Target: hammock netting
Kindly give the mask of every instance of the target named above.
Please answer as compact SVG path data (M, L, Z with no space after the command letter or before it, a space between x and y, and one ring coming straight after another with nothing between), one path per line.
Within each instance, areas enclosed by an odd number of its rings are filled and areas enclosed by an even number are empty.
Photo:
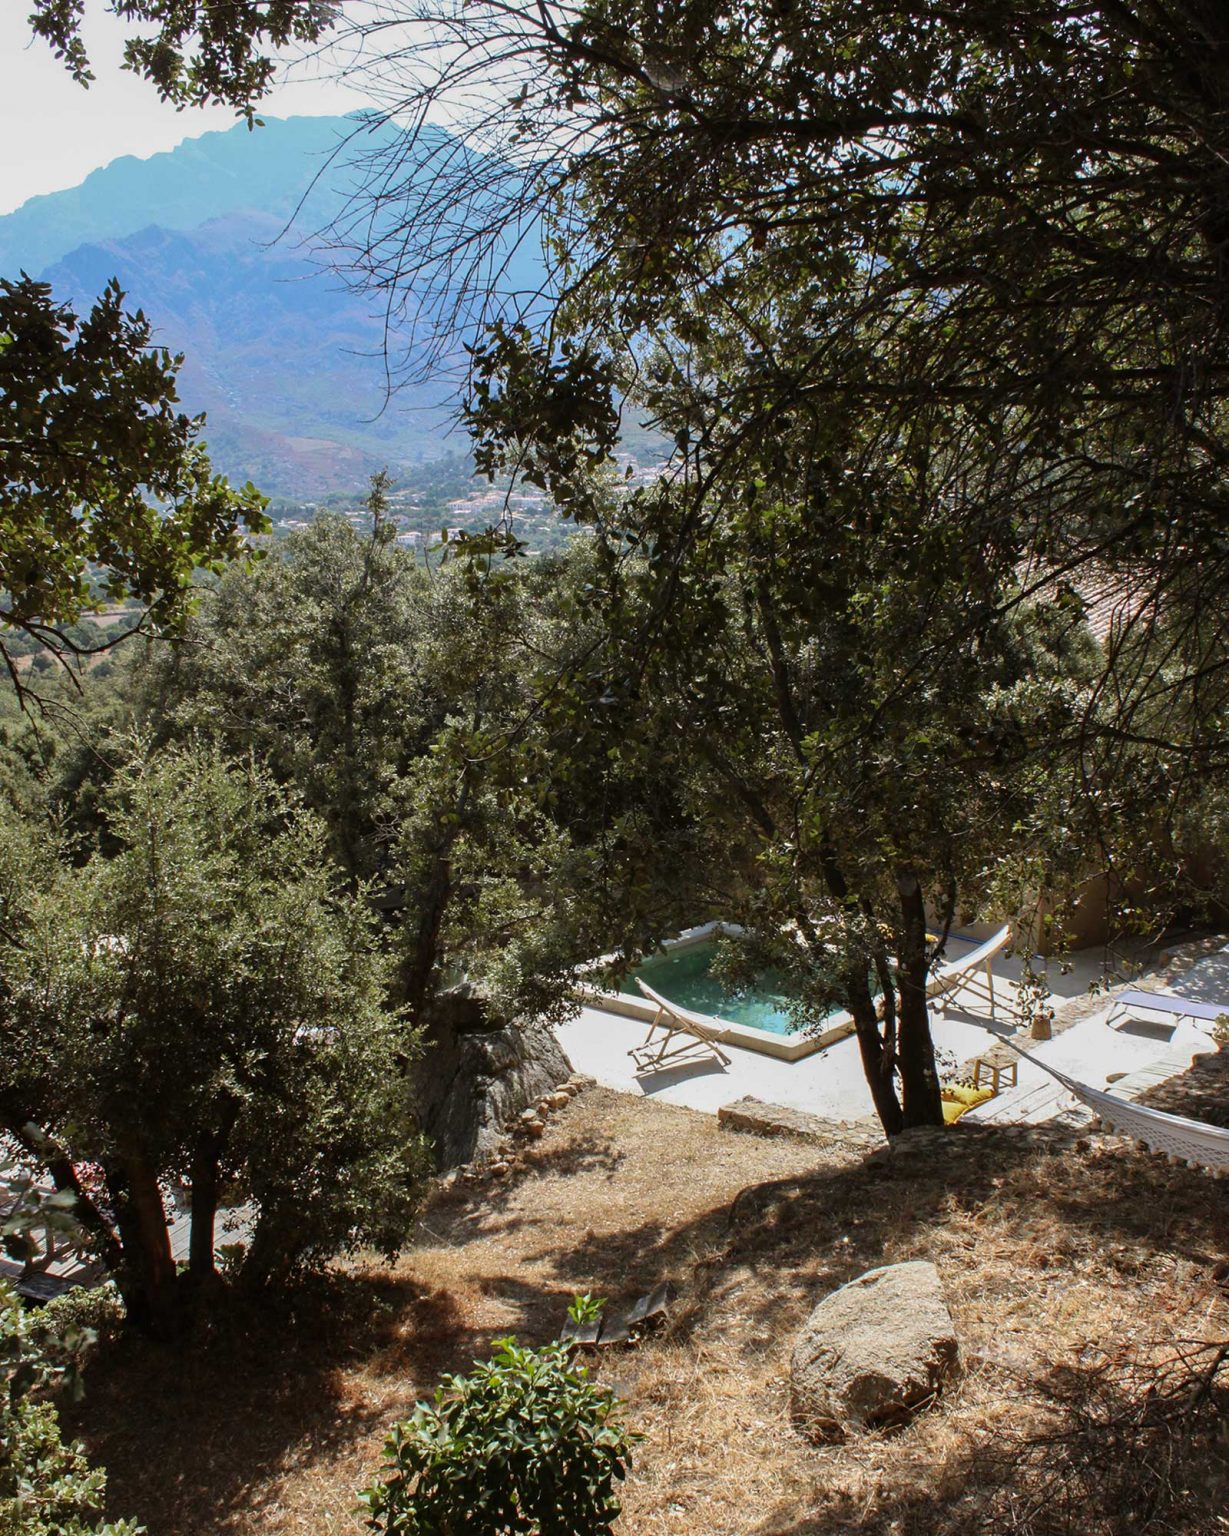
M1111 1094L1091 1088L1071 1078L1010 1041L1005 1041L1019 1054L1057 1081L1097 1116L1103 1127L1123 1135L1172 1160L1205 1169L1219 1177L1229 1173L1229 1131L1210 1124L1128 1102Z

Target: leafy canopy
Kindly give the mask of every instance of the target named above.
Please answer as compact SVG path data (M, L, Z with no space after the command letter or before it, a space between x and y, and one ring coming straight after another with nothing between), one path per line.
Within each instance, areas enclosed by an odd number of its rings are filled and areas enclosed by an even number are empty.
M113 281L83 320L53 299L50 286L24 278L0 281L0 594L0 620L54 646L73 644L65 631L93 601L134 596L157 609L161 621L173 624L188 608L196 568L217 569L248 549L243 532L267 531L262 499L251 484L238 491L213 473L199 436L203 422L177 409L176 378L182 360L152 346L150 325L141 313L126 313L121 291Z
M230 0L220 5L208 0L111 0L110 10L124 22L153 27L152 32L127 39L124 50L124 67L151 82L162 98L180 108L218 103L234 106L253 123L255 103L270 87L277 63L265 50L276 50L294 42L312 43L322 36L340 12L339 0ZM94 77L81 31L85 0L34 0L29 20L34 33L47 41L80 83L87 86Z
M675 794L651 749L633 764L609 756L605 722L541 709L541 695L561 678L602 668L591 616L595 569L588 546L580 541L563 557L506 564L476 585L464 560L428 574L381 529L363 535L340 516L320 516L251 569L232 568L204 598L188 629L191 644L157 653L136 704L161 742L205 737L236 758L253 752L323 820L333 856L352 881L373 881L399 962L399 993L420 1020L431 1012L447 976L462 976L496 1019L565 1008L575 964L609 948L613 936L642 932L646 909L681 920L687 891L675 880L613 898L613 870L645 847L676 848Z
M341 889L318 823L254 764L228 763L212 750L190 747L153 756L137 751L107 787L102 808L114 853L73 868L13 818L5 818L0 839L0 891L6 920L0 942L0 1118L33 1158L68 1180L90 1234L117 1275L134 1320L170 1331L183 1303L215 1281L215 1221L218 1204L249 1205L249 1233L239 1278L254 1283L287 1278L361 1244L395 1252L413 1217L427 1165L405 1067L415 1051L416 1034L385 1002L390 975L365 901ZM167 1241L163 1190L177 1180L192 1192L191 1255L186 1277L176 1276ZM105 1197L95 1200L73 1171L87 1167Z
M540 327L497 327L476 351L471 417L483 466L525 472L569 515L597 528L603 576L592 597L610 635L603 686L584 702L619 717L617 752L632 751L653 695L672 694L691 749L724 789L705 816L711 837L742 821L742 907L758 914L762 944L800 957L818 995L832 940L885 1127L939 1116L924 980L942 951L925 934L1004 892L995 862L1015 861L1017 893L1059 869L1070 878L1105 867L1103 843L1133 836L1131 805L1170 804L1176 779L1222 774L1229 751L1223 588L1226 567L1223 43L1212 7L1189 0L1161 12L1148 5L894 6L886 0L712 3L467 6L429 9L467 42L421 95L493 83L479 133L509 164L507 227L544 218L561 281ZM655 488L612 499L604 477L622 400L642 409L675 448ZM444 207L463 208L464 186L445 177L424 193L392 273L375 253L376 280L402 284L429 270ZM1132 597L1128 640L1089 649L1081 585L1097 575Z

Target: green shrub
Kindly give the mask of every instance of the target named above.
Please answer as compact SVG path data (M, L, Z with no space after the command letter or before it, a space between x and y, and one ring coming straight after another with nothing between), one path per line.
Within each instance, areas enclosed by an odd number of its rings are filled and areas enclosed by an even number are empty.
M39 1346L54 1360L74 1359L97 1342L111 1340L118 1335L125 1321L125 1309L121 1298L114 1285L108 1283L97 1287L76 1287L41 1306L31 1315L31 1330Z
M395 1426L386 1444L386 1462L372 1487L362 1495L371 1529L393 1536L448 1536L463 1530L473 1536L604 1536L621 1509L613 1487L630 1466L632 1444L640 1438L621 1422L614 1393L589 1381L585 1368L574 1364L567 1344L555 1341L536 1351L506 1339L498 1341L494 1358L468 1375L446 1377L431 1403L418 1403L409 1419ZM574 1318L586 1314L582 1301L573 1310Z
M47 1396L65 1376L64 1370L47 1357L38 1340L36 1323L5 1282L0 1281L0 1536L140 1536L139 1528L130 1522L104 1523L102 1517L106 1479L103 1469L90 1467L80 1444L62 1440L57 1414Z

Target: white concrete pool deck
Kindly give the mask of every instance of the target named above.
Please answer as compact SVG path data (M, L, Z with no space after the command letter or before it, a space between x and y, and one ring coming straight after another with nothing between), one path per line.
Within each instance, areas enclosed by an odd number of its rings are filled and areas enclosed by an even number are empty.
M792 1063L730 1045L723 1046L731 1061L727 1068L712 1058L637 1076L627 1051L644 1040L644 1023L588 1006L575 1018L555 1030L575 1070L593 1075L604 1087L712 1113L744 1095L814 1113L829 1119L855 1121L872 1117L873 1107L863 1073L857 1043L851 1036L812 1055ZM940 1020L934 1030L936 1042L963 1060L993 1043L984 1030L962 1020Z
M1029 1054L1088 1086L1129 1096L1188 1068L1196 1054L1216 1049L1211 1022L1163 1017L1107 1005L1051 1040L1032 1045ZM1074 1097L1038 1067L1023 1058L1019 1061L1017 1086L969 1112L972 1121L1009 1123L1020 1120L1031 1121L1072 1112L1086 1116ZM1162 988L1152 981L1145 989L1170 992L1192 1001L1229 1004L1229 949L1208 955Z
M723 1105L748 1095L839 1121L857 1122L873 1118L873 1107L863 1074L857 1041L849 1037L797 1062L786 1062L735 1046L726 1046L730 1066L709 1059L638 1076L627 1052L644 1038L644 1023L587 1006L578 1016L557 1028L557 1034L576 1071L590 1074L610 1089L713 1113ZM1160 1059L1210 1047L1209 1035L1184 1024L1170 1042L1120 1031L1107 1025L1105 1008L1034 1048L1041 1057L1089 1085L1103 1088L1111 1074L1132 1073ZM932 1015L935 1044L962 1063L995 1045L989 1022L987 1006L963 990L943 1015ZM1056 1003L1078 999L1104 971L1104 950L1098 949L1073 954L1066 976L1055 971L1048 980ZM1229 1003L1229 956L1202 961L1191 975L1199 974L1199 987L1179 987L1185 995ZM995 964L996 993L1002 980L1002 1005L995 1010L1003 1023L1010 1020L1020 960L1008 959ZM1019 1076L1021 1088L1046 1079L1040 1069L1021 1061ZM962 952L953 944L953 959Z

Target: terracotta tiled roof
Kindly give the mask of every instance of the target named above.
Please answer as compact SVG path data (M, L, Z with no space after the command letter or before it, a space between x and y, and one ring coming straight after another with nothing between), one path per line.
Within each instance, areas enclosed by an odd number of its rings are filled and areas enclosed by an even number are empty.
M1141 584L1134 584L1120 574L1090 573L1085 577L1075 580L1072 584L1085 603L1085 622L1099 642L1105 644L1117 629L1139 616L1151 601L1152 593Z
M1134 580L1120 572L1109 572L1102 568L1090 567L1053 578L1053 597L1063 589L1074 592L1084 603L1084 621L1094 636L1104 647L1115 634L1141 615L1155 602L1155 592L1143 578ZM1038 572L1036 568L1024 574L1025 585L1033 589L1034 598L1045 600L1050 582L1037 583Z

